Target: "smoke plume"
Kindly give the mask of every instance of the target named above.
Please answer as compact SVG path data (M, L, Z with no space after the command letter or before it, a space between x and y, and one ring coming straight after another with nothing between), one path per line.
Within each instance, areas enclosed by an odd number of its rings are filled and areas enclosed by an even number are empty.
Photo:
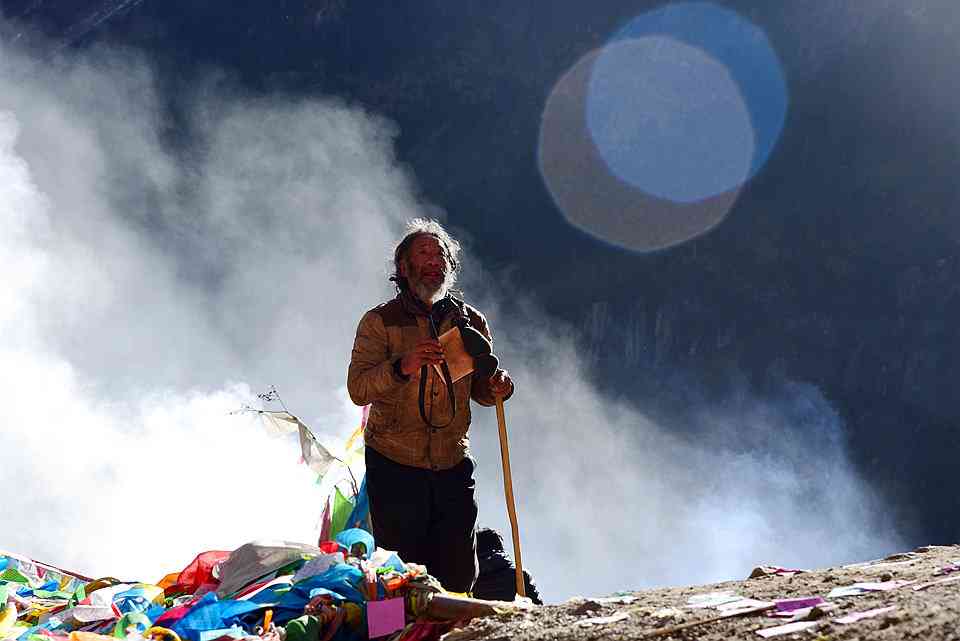
M391 296L386 260L405 220L432 210L392 151L396 130L388 120L338 100L255 97L211 80L193 95L188 146L163 141L166 118L151 65L131 51L95 50L78 60L38 61L5 45L0 50L0 243L0 383L5 391L0 476L5 488L0 547L90 575L157 580L205 549L231 549L256 538L314 541L321 498L293 443L270 437L253 418L229 414L275 384L292 410L330 442L340 441L356 426L361 412L348 402L343 384L356 324L364 310ZM816 389L796 383L778 401L741 398L721 409L705 407L695 429L681 432L653 422L628 403L609 399L588 378L572 338L552 328L551 321L482 271L483 246L474 245L466 293L490 316L499 355L517 381L518 391L507 407L525 560L549 599L652 585L738 578L759 562L816 565L866 558L900 544L892 529L876 520L874 499L846 462L840 420ZM493 411L476 408L473 435L480 466L481 519L506 531Z

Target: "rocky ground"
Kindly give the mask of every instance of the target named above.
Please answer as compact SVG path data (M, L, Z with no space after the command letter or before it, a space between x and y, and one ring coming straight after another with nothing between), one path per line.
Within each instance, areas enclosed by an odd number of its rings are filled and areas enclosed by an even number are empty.
M793 621L806 629L769 637L774 639L824 641L864 639L892 640L960 641L960 546L929 546L869 562L790 574L783 568L757 568L750 579L706 585L657 589L619 594L603 598L574 598L564 603L480 619L445 635L443 641L513 640L520 641L619 639L676 639L714 641L733 639L762 639L760 632ZM858 596L827 596L835 589L858 583L866 583L870 591ZM811 608L783 612L801 604L784 601L806 597L821 597L824 603ZM842 622L843 617L874 610L881 610L854 622ZM756 601L719 602L735 598L731 594ZM704 607L691 607L698 599ZM771 616L778 608L783 616ZM738 608L747 609L746 613L736 614Z

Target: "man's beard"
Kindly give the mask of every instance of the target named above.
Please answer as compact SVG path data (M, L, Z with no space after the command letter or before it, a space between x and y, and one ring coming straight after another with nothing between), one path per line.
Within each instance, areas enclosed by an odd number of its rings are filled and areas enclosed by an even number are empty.
M439 284L435 285L426 282L421 278L421 274L409 263L407 263L407 272L409 275L407 279L410 289L421 301L431 305L442 299L446 296L453 284L454 280L452 274L448 272L444 274L443 278Z

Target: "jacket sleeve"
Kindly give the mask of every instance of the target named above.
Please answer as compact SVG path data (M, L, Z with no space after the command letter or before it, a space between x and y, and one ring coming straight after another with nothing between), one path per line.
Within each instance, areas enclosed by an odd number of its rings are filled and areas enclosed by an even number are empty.
M362 406L381 399L394 392L408 380L401 377L396 373L391 360L387 332L381 316L374 311L368 311L359 323L348 369L347 386L351 400L357 405Z
M483 379L476 376L472 376L471 391L471 396L474 401L483 406L492 406L496 404L496 399L490 389L489 383L489 379ZM483 315L471 308L470 319L473 326L479 331L493 344L492 336L487 323ZM512 387L510 391L504 398L505 401L511 397L515 391Z

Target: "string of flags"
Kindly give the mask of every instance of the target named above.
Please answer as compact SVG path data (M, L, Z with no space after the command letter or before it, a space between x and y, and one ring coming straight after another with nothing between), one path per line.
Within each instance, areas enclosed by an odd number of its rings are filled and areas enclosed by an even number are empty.
M11 553L0 551L0 638L21 641L124 639L131 641L215 641L265 639L272 641L349 641L390 636L391 641L430 641L453 626L442 621L419 621L433 599L445 591L424 566L402 561L394 552L377 548L370 533L368 505L362 475L363 433L370 408L365 408L359 426L347 440L340 455L325 447L299 418L287 411L260 410L246 407L239 411L257 413L267 430L276 435L297 435L303 462L317 475L317 483L330 491L320 522L321 537L318 545L278 541L254 541L232 551L213 550L200 553L189 565L152 583L104 577L94 579Z

